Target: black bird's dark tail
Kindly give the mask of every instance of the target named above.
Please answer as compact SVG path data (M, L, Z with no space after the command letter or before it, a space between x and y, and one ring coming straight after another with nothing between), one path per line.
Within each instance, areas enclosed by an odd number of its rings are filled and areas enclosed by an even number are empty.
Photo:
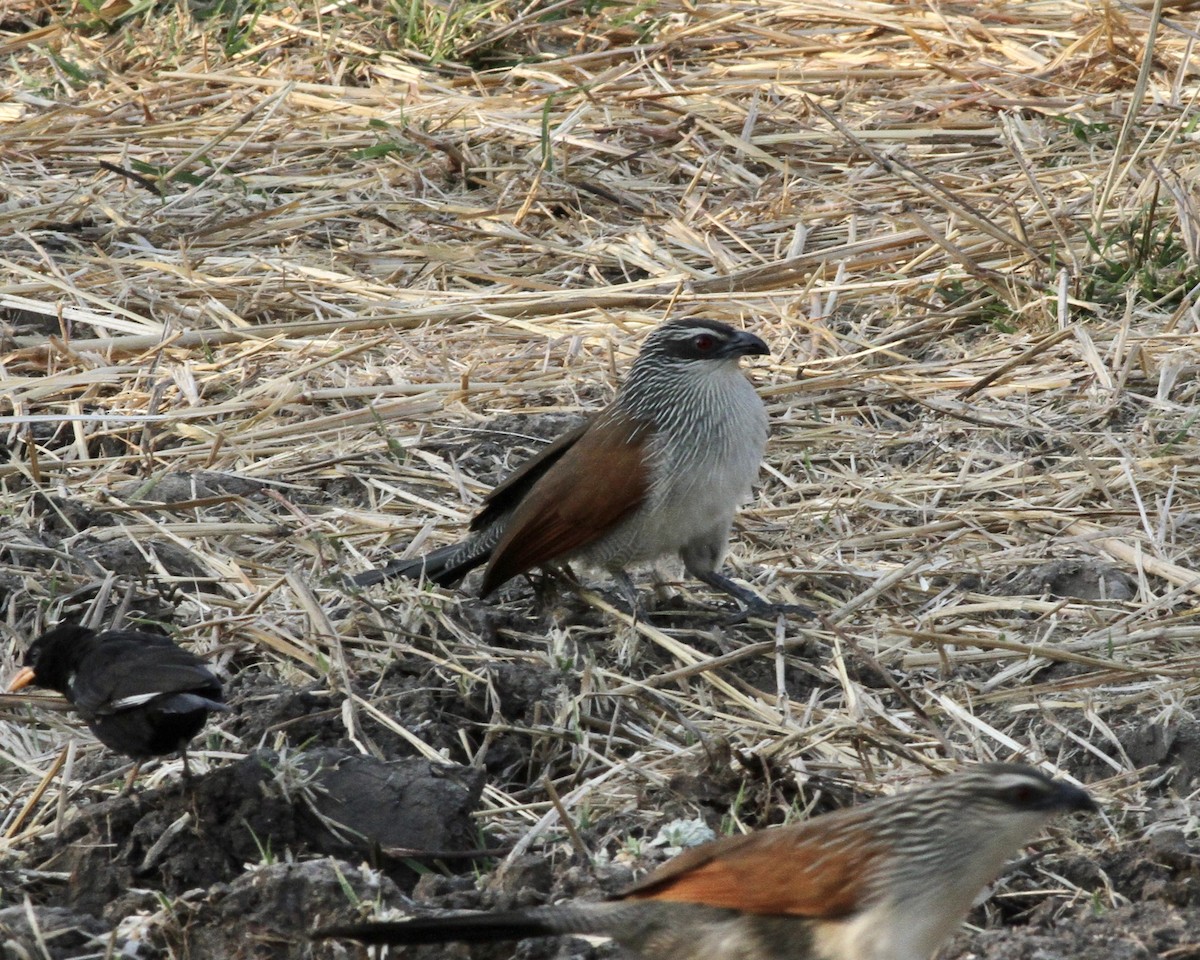
M529 911L515 911L506 913L461 914L456 916L428 917L395 922L373 922L326 927L313 932L312 939L346 938L373 945L409 945L451 942L484 942L514 940L553 935L564 932L563 926Z
M158 700L154 703L155 708L163 713L176 714L187 714L201 711L212 712L229 712L232 708L223 702L194 692L181 692Z

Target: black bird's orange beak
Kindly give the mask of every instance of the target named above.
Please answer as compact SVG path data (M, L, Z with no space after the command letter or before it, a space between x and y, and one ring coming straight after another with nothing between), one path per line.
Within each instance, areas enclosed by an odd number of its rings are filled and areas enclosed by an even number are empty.
M35 681L36 677L34 669L27 666L18 671L11 681L7 689L9 693L15 692L31 684Z

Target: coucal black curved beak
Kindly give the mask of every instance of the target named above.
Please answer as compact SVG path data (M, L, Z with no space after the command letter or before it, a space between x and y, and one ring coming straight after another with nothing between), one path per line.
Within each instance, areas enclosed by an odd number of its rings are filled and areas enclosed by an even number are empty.
M728 342L721 351L723 355L731 357L738 357L750 355L770 355L769 346L760 337L745 331L738 331L735 337Z

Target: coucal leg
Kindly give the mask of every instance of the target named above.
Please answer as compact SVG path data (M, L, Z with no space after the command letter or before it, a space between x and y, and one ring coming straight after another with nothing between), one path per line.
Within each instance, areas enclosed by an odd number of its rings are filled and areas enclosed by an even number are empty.
M617 570L613 575L621 595L629 605L631 615L635 623L645 619L644 612L636 586L626 570Z
M816 612L802 605L771 603L753 591L738 584L730 578L717 572L692 569L688 572L697 579L711 587L731 596L744 606L743 616L756 615L768 617L791 614L811 619L816 617Z
M815 612L803 606L771 603L753 591L736 583L718 571L728 538L728 525L717 527L686 545L680 552L687 573L701 582L734 598L744 607L743 617L754 614L767 617L790 613L808 618L815 618Z

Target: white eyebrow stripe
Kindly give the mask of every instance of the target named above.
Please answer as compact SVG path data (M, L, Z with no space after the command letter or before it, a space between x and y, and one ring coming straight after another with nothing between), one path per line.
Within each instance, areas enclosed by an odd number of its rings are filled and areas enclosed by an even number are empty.
M1006 772L995 777L995 787L999 789L1029 785L1044 790L1047 785L1044 780L1021 772Z
M716 330L704 325L696 325L694 326L682 327L678 328L677 335L672 336L672 339L689 339L698 335L705 334L719 338L724 339L725 335L722 331Z

